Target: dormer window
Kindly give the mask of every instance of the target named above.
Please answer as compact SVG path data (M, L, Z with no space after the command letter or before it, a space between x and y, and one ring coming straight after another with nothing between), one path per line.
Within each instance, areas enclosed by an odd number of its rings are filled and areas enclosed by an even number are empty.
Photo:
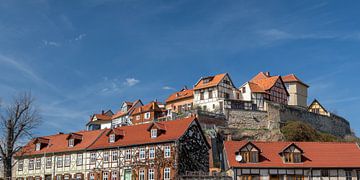
M301 163L302 161L302 155L303 151L297 146L293 143L288 146L281 152L283 159L285 163Z
M151 138L156 138L157 136L157 129L151 129Z
M70 147L74 147L74 139L69 139L68 142L68 146Z
M151 112L147 112L146 114L145 112L145 119L150 119L151 114L149 113Z
M40 151L41 147L41 143L36 143L35 151Z
M249 142L245 145L239 149L241 150L236 154L241 155L241 162L244 163L258 163L259 161L259 157L260 149L256 147L253 143Z
M115 134L110 134L109 137L109 141L110 143L114 143L115 141Z

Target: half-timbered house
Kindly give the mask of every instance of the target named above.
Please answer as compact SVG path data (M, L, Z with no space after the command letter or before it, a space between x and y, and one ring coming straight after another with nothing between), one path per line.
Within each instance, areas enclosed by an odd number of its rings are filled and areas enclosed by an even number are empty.
M36 138L29 142L15 157L17 161L15 177L19 179L46 179L63 180L72 179L105 180L134 179L145 180L163 179L170 180L188 171L202 171L207 172L209 167L209 145L204 136L200 126L195 117L190 117L184 119L162 122L158 122L129 126L124 126L116 128L91 131L83 131L67 134L61 134Z
M314 99L312 103L308 106L308 111L314 113L326 116L330 116L332 114L328 111L327 111L325 107L316 99Z
M252 142L244 141L226 141L224 144L225 168L234 179L241 180L258 180L262 179L271 180L356 180L360 178L360 149L357 143L322 142L260 142L256 141Z
M137 107L131 112L130 116L131 124L140 124L153 122L153 121L166 116L166 110L163 108L161 108L157 101L152 101L142 106Z
M172 113L183 113L192 109L193 108L193 104L194 94L193 89L187 89L187 87L185 87L179 91L172 94L166 99L166 105L165 107L167 111L167 115L171 117Z

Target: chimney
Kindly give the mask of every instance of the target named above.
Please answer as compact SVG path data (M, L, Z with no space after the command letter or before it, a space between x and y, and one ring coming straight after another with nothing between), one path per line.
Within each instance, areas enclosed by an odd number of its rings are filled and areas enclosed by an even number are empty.
M156 99L153 101L157 102L159 100Z
M176 97L179 97L179 95L180 94L176 93Z
M104 115L104 110L102 110L102 115Z
M269 77L270 77L270 72L268 71L264 73L266 74L265 75Z
M65 134L62 132L58 132L58 134Z

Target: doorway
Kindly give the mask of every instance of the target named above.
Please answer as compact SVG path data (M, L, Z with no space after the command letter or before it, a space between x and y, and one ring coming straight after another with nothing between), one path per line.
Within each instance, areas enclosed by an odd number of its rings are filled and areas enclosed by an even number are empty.
M125 172L124 176L124 180L131 180L131 176L132 174L131 169L126 169Z

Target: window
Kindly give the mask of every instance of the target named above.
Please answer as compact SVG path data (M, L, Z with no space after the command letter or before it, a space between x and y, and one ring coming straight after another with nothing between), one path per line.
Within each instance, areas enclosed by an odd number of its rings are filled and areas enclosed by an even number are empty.
M36 161L35 168L37 169L41 169L41 158L37 158Z
M154 159L155 157L155 148L154 147L150 147L149 152L149 159Z
M300 163L301 161L301 153L293 152L286 152L288 153L284 153L284 159L286 163Z
M116 151L112 151L112 161L117 161L118 159L118 152Z
M346 180L352 180L352 171L351 170L347 170L345 171L346 175Z
M139 157L141 159L145 159L145 148L140 148Z
M68 145L69 147L73 147L74 145L74 139L69 139L68 141Z
M105 152L104 152L103 156L103 160L106 162L110 161L109 160L109 152L107 151Z
M148 180L154 180L154 169L149 169L148 178Z
M147 112L146 114L145 112L145 119L150 119L151 114L149 113L151 112Z
M165 158L169 158L171 154L171 150L170 146L165 146L164 151L164 156Z
M305 178L303 176L299 175L287 175L287 178L285 179L290 180L302 180Z
M118 172L116 171L112 171L111 174L111 180L117 180L118 178Z
M242 93L246 93L246 87L242 87Z
M136 120L140 120L140 115L137 115L136 118Z
M90 173L89 177L91 177L89 179L91 180L95 180L95 176L94 173Z
M62 175L56 175L56 180L62 180Z
M145 180L145 173L144 169L140 169L139 174L139 180Z
M165 168L164 171L164 180L170 180L170 168Z
M204 92L200 92L200 100L204 100Z
M69 174L65 174L63 179L66 180L70 180L70 175Z
M112 143L116 142L115 141L115 134L110 134L109 138L109 142Z
M35 176L35 180L40 180L42 178L39 176Z
M329 172L329 170L321 170L321 179L326 180L330 179Z
M41 149L41 143L36 143L36 145L35 150L38 151Z
M57 167L59 168L63 167L63 160L62 156L58 156L57 159Z
M357 172L357 180L360 180L360 170L358 171Z
M260 180L259 176L257 175L243 175L239 177L241 178L239 179L244 180Z
M83 178L82 179L82 174L76 174L76 180L82 180Z
M213 97L213 92L214 91L210 90L209 89L208 94L209 99L212 99Z
M91 153L90 156L90 163L94 163L96 160L96 153Z
M34 168L34 159L30 159L29 161L28 168L29 170L33 170Z
M23 169L23 160L19 160L18 163L18 171L22 171Z
M102 180L108 180L108 172L103 172L103 176Z
M65 167L69 167L71 163L71 159L70 155L66 155L65 157L65 161L64 165Z
M76 162L77 166L81 166L83 163L83 154L77 154L77 161Z
M52 157L47 157L46 160L46 168L49 169L52 167Z
M130 160L131 158L131 149L127 149L129 150L126 150L125 157L126 160Z
M157 136L157 129L151 129L151 138L156 138Z
M256 163L258 162L258 151L247 151L243 152L240 152L241 157L242 155L243 160L242 160L243 162Z

